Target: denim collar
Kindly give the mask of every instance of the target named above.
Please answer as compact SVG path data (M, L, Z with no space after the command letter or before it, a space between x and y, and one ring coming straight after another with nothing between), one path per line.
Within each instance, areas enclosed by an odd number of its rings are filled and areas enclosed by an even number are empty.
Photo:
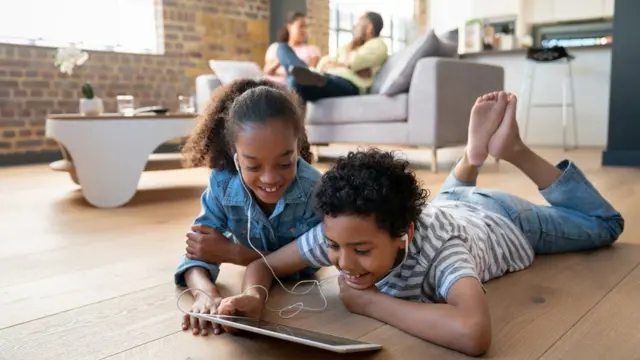
M223 200L223 205L239 206L243 206L248 200L249 195L243 186L241 179L241 175L239 174L232 177L226 190ZM283 196L277 203L284 201L285 204L299 203L303 203L308 200L296 175L293 181L289 186Z

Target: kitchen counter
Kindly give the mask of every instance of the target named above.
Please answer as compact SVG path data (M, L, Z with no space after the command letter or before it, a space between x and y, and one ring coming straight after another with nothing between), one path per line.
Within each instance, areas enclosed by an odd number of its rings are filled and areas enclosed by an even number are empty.
M460 58L470 58L486 56L500 55L519 54L523 54L527 52L527 48L519 47L521 48L517 48L506 50L489 50L477 52L473 52L460 54ZM607 44L605 45L595 45L576 47L567 47L568 52L571 53L577 51L595 49L610 49L612 44Z
M611 45L580 47L567 49L576 59L571 62L574 83L578 132L578 145L583 146L605 147L607 141L611 70ZM524 117L528 94L522 90L526 66L533 65L535 69L531 103L560 103L562 99L562 81L568 70L565 61L538 63L525 61L526 48L520 48L506 51L488 51L460 55L463 60L501 66L505 73L504 89L518 95L519 99L518 119L521 130L524 134ZM526 142L531 145L546 146L562 146L562 112L560 107L531 108ZM568 112L567 140L569 147L573 142L573 126L570 108Z

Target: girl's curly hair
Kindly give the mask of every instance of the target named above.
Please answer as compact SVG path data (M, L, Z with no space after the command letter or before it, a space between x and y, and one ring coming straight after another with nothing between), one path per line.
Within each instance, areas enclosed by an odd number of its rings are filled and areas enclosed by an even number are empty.
M265 124L270 118L277 118L289 121L298 137L298 148L300 156L308 163L312 163L312 155L308 141L303 117L302 102L299 96L285 87L269 80L242 79L222 86L213 91L212 98L205 110L199 114L197 125L182 148L183 160L187 167L207 167L211 169L236 171L233 158L235 138L238 130L249 123L256 123Z

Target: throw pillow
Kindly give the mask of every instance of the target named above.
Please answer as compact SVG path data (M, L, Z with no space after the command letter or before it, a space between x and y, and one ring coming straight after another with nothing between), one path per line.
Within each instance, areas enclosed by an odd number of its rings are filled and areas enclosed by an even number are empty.
M374 94L383 94L389 96L408 92L414 69L419 59L426 57L453 57L457 56L457 46L445 43L440 40L432 29L418 38L411 44L390 57L381 68L377 74L370 92Z

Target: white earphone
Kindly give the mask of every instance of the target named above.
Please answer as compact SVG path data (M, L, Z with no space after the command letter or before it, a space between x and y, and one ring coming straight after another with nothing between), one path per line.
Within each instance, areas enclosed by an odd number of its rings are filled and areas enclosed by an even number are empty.
M323 282L338 276L337 274L321 281L315 280L303 280L294 285L291 290L287 289L281 281L276 275L263 254L258 250L255 247L251 242L250 236L251 232L251 215L253 199L242 178L239 163L238 165L237 154L236 152L233 157L235 166L240 176L241 183L246 192L250 195L249 200L248 220L247 229L247 240L249 244L262 258L274 277L283 289L287 292L294 295L303 295L309 293L315 284L318 288L321 296L322 296L324 304L322 308L306 308L302 302L298 302L285 307L281 309L272 309L267 305L269 294L269 290L260 285L253 285L246 289L244 293L253 288L262 288L266 293L265 304L266 308L274 312L278 312L280 317L289 318L294 316L303 310L316 311L321 311L327 308L328 303L321 286ZM403 234L402 239L405 243L405 249L402 262L389 271L387 276L404 264L407 258L409 249L409 239L408 234ZM312 285L309 289L303 292L295 292L295 288L299 285L304 283L311 283ZM177 303L178 308L185 314L190 314L180 308L179 301L183 294L192 289L186 289L178 296ZM283 312L297 307L297 310L288 316L282 316Z
M250 238L251 230L252 207L253 199L242 178L239 164L237 158L237 153L234 154L234 163L237 170L240 175L241 184L245 190L249 195L249 203L247 231L247 239L249 244L262 258L276 280L285 291L294 295L303 295L309 293L315 284L317 286L323 299L324 304L322 308L306 308L302 302L298 302L285 307L281 309L272 309L267 304L269 293L268 289L260 285L254 285L246 289L245 292L256 287L261 288L266 292L265 305L269 310L278 312L281 317L286 318L293 317L302 310L319 311L326 309L328 303L321 287L322 283L332 278L332 277L320 281L316 280L303 280L294 285L292 289L290 290L286 288L279 278L278 278L263 254L252 245ZM295 292L296 287L305 283L309 283L313 284L310 288L303 292ZM282 316L283 312L294 308L298 308L295 312L288 316Z

